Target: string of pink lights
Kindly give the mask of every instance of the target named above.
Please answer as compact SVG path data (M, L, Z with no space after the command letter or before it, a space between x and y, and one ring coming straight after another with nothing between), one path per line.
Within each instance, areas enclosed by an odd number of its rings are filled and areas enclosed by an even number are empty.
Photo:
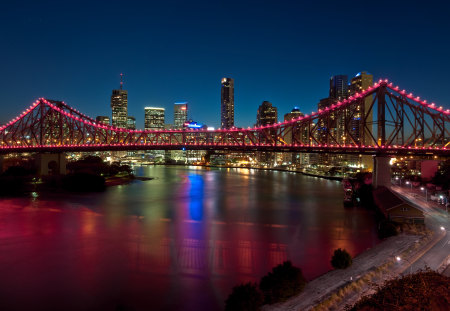
M234 133L239 132L248 133L249 142L225 142L217 141L212 143L208 142L199 143L191 141L180 141L175 138L175 142L166 143L159 141L146 142L148 141L132 142L120 143L108 142L99 144L94 141L86 143L68 144L39 144L27 145L16 141L17 145L6 145L2 143L0 149L11 149L15 150L27 148L37 148L41 149L62 148L109 147L115 148L125 146L132 147L173 146L210 147L239 147L251 148L252 146L269 147L276 150L285 148L287 146L270 143L257 143L251 139L249 133L258 134L265 130L285 128L303 121L309 122L342 109L345 109L369 95L374 94L381 87L391 90L418 104L430 114L435 111L443 117L444 122L450 122L450 109L444 110L442 106L437 107L435 103L428 104L426 100L421 100L419 96L415 96L395 86L387 80L380 80L371 87L344 100L336 103L324 109L291 120L268 125L244 129L239 128L210 130L198 129L142 130L133 130L97 123L91 118L62 102L58 104L43 98L37 100L17 117L0 127L0 136L8 133L7 129L11 129L28 115L34 113L40 105L44 105L72 120L84 124L88 128L109 131L113 133L127 133L127 137L134 134L153 134L200 133ZM409 150L439 150L448 151L447 146L426 146L372 145L332 144L323 144L318 142L314 145L310 144L293 143L288 146L292 148L307 148L311 150L325 149L332 150L341 150L345 148L356 150L362 149L367 151L384 149ZM444 125L443 133L448 132Z
M398 86L393 87L393 83L388 83L388 79L384 80L380 80L372 86L360 93L357 93L347 99L338 102L322 110L320 108L318 112L312 112L301 117L295 118L291 120L269 125L261 126L252 128L248 127L247 130L254 131L270 128L275 128L281 125L286 125L310 119L314 116L321 115L333 112L334 109L342 108L350 105L355 101L365 96L369 93L375 90L381 85L385 85L390 89L397 92L406 97L420 104L425 107L450 116L450 109L444 110L442 106L438 107L434 103L428 104L426 100L421 100L419 96L414 97L413 93L408 93L404 90L400 91ZM44 98L40 98L18 116L0 128L0 132L11 125L23 118L37 107L41 101L53 109L77 121L82 122L87 125L95 126L102 129L132 133L142 133L151 131L166 132L197 131L206 131L208 130L196 129L180 129L158 130L149 130L145 131L141 130L134 130L122 128L118 128L113 126L96 123L93 119L85 115L79 111L65 104L65 106L88 120L85 120L67 112L57 107L45 99ZM235 128L230 129L218 129L214 131L224 132L229 131L241 131L246 129Z

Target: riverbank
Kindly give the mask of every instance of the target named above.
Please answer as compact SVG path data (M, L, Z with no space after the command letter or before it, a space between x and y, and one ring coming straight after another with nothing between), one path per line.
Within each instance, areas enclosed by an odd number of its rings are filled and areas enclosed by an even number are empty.
M313 172L307 172L298 170L294 170L286 168L270 168L258 167L240 166L218 165L212 165L190 164L152 164L150 165L171 166L180 166L184 167L193 166L213 168L221 168L244 169L252 169L266 171L276 171L287 172L298 173L306 176L315 177L321 178L329 180L341 181L347 177L335 176L330 176L312 173Z
M355 257L352 266L344 270L332 270L317 278L309 282L306 286L303 292L285 302L272 305L265 305L261 310L268 311L303 310L340 310L344 309L345 305L353 303L360 297L362 293L367 294L373 283L382 284L386 279L395 277L402 271L404 271L405 261L401 262L397 262L394 257L399 256L403 258L408 258L428 247L430 241L436 243L441 237L436 238L436 236L432 234L420 236L403 234L388 239Z

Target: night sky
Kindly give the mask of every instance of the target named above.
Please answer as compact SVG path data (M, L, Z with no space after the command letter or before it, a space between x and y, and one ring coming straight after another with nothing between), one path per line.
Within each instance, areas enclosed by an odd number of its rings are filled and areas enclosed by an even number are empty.
M235 126L250 126L255 123L257 107L266 99L278 107L279 120L296 105L305 113L317 110L317 102L328 95L329 79L331 75L342 74L354 75L360 71L369 71L376 79L387 78L407 90L431 102L450 108L449 76L450 70L450 3L445 1L171 1L2 1L0 9L0 91L0 123L4 123L17 115L39 97L62 100L92 117L111 114L110 99L112 89L119 87L119 74L123 71L125 79L124 87L129 93L129 115L136 116L138 128L143 128L145 106L166 107L166 123L173 123L173 102L189 101L189 118L216 127L220 124L220 78L227 77L235 78Z

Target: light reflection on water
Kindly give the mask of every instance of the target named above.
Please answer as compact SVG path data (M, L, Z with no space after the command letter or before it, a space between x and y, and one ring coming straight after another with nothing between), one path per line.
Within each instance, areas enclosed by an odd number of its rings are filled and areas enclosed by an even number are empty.
M0 199L0 252L7 255L1 256L0 306L16 309L39 306L66 308L69 303L73 310L111 308L121 304L142 311L147 309L178 310L222 309L224 300L235 284L249 281L256 282L275 265L288 259L301 268L308 279L329 271L331 254L337 247L346 248L353 256L378 243L371 214L361 209L345 210L342 205L343 192L340 183L290 173L241 169L211 169L176 167L138 167L137 176L157 177L150 181L137 181L129 185L109 188L105 193L73 195L41 195L32 198ZM58 298L48 301L50 293L59 292ZM41 286L42 280L46 280L46 287Z

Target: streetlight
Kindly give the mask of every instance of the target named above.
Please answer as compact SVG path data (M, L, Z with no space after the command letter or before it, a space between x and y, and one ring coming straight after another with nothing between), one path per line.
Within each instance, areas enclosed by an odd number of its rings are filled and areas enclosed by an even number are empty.
M444 205L446 209L447 214L448 213L447 198L447 196L443 197L445 196L441 195L439 196L441 200L442 200Z
M406 185L410 185L410 188L412 192L412 183L410 181L406 181L405 183Z
M410 267L410 274L412 274L412 264L408 259L404 258L404 260L405 260L409 263ZM397 263L398 262L399 262L403 259L399 256L396 256Z
M424 191L425 189L425 193L426 201L428 201L427 194L427 188L425 187L421 187L420 190Z

